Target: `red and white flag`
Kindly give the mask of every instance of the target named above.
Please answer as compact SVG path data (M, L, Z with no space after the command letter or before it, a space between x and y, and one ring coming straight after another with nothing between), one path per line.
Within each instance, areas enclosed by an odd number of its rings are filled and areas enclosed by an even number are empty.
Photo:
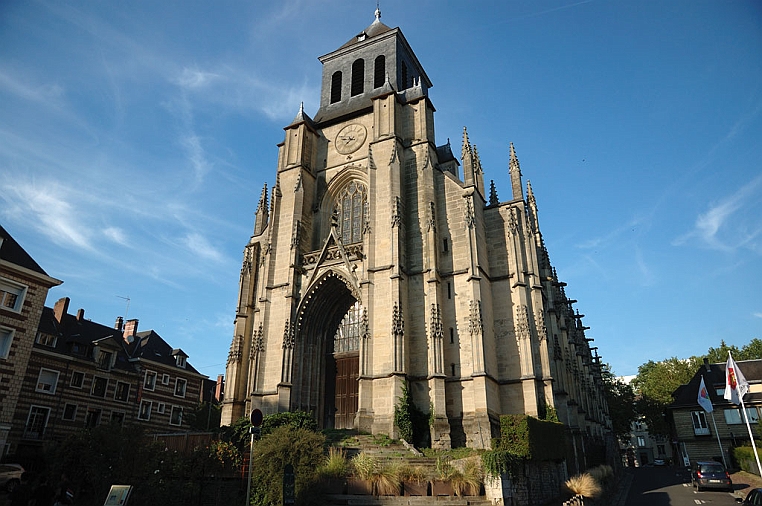
M726 384L724 396L725 399L731 401L733 404L740 405L742 397L749 391L749 384L733 359L729 352L729 357L726 366Z

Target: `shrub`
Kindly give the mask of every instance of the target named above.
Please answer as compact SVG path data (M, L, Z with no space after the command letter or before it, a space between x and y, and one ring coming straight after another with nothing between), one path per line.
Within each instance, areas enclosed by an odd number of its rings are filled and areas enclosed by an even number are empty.
M316 471L325 460L323 451L324 435L302 428L295 428L287 425L276 428L254 445L254 458L252 468L252 504L257 505L280 504L282 500L282 479L286 465L290 464L294 467L297 504L302 504L311 499L308 494L311 485L317 478Z
M523 460L521 456L512 453L506 450L489 450L481 454L482 464L487 475L494 477L498 477L505 474L512 476L516 476L520 465Z
M562 461L565 456L565 437L563 424L555 422L541 420L525 415L501 415L500 420L500 431L501 435L496 445L496 449L508 451L513 454L526 459Z
M324 478L343 478L347 476L350 468L349 463L343 450L335 447L329 447L329 453L323 465L318 470L319 475Z
M317 423L310 413L302 411L291 411L272 414L264 417L262 425L262 436L266 435L272 432L278 427L287 426L294 428L300 428L315 432L319 431Z
M361 479L367 480L371 480L378 467L378 462L376 458L364 452L360 452L352 458L351 462L353 474Z
M371 479L377 495L396 495L400 494L401 482L398 466L393 464L389 464L376 469L376 471L372 474Z
M464 461L462 472L456 469L450 476L449 480L454 492L458 496L462 496L466 493L470 495L478 495L480 491L483 481L483 473L478 459L474 458L469 458Z
M408 464L403 464L398 470L399 476L401 480L414 483L419 484L423 483L427 481L429 477L426 471L426 469L421 466L412 466Z
M566 487L573 495L581 495L588 498L594 498L601 494L602 489L600 485L590 473L584 473L572 477L564 483Z

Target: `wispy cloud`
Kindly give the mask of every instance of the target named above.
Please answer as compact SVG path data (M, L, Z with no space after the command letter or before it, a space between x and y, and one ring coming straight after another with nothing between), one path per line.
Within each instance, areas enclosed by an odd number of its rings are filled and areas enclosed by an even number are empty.
M113 242L119 245L123 246L127 246L129 243L124 231L117 227L106 227L102 232L104 236Z
M762 173L735 192L719 201L710 205L708 210L697 217L692 230L674 240L672 245L684 245L695 240L700 246L722 251L733 251L741 247L747 247L753 250L760 250L755 241L762 232L762 208L760 204L762 200Z
M41 103L53 107L58 107L60 104L60 100L64 93L64 89L59 83L49 83L39 84L30 82L17 75L11 75L7 70L0 70L0 90L10 93L26 100Z
M8 182L2 182L2 193L0 197L5 203L3 214L11 218L22 221L28 226L36 229L55 243L63 246L92 251L91 237L93 232L83 223L80 212L72 202L71 194L66 188L53 182L47 181L43 184L36 184L22 181L14 183Z
M758 318L762 318L762 312L756 312L752 314L754 315L752 316L754 316Z
M223 257L222 253L211 245L211 243L202 235L192 231L182 238L182 242L187 249L194 254L199 256L205 259L217 262L221 261Z

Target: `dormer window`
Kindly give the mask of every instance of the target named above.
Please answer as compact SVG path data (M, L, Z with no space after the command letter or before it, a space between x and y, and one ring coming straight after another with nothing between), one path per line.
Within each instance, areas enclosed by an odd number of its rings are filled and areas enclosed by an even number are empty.
M364 90L364 59L357 59L352 65L351 88L351 96L354 96L362 94Z
M360 42L366 40L367 36L364 31L358 35L357 36L357 41Z
M331 87L330 102L331 104L339 102L341 99L342 75L342 71L338 71L333 73L331 80Z
M37 344L49 347L55 347L57 343L57 336L52 335L41 332L38 332L36 340Z
M176 363L177 367L184 368L186 367L186 357L183 355L178 354L177 356L176 354Z
M98 352L97 361L98 368L106 370L110 370L114 364L114 354L109 351L102 351L102 350Z

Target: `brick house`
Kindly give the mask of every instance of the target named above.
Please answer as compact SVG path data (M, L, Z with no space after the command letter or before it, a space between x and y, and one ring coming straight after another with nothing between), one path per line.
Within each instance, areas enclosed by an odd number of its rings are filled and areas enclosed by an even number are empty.
M63 282L50 277L14 239L4 228L0 225L0 450L4 456L7 451L10 431L20 429L14 415L22 389L22 380L32 349L37 327L49 289Z
M138 319L124 322L120 316L112 328L86 319L82 308L74 315L68 313L70 299L62 298L51 308L44 308L22 386L22 395L17 407L10 439L17 445L11 449L18 455L31 457L39 452L45 442L58 441L83 428L109 423L122 424L140 423L149 433L187 431L182 419L183 412L196 407L200 401L201 384L206 379L187 362L187 355L180 350L173 350L155 331L137 332Z

